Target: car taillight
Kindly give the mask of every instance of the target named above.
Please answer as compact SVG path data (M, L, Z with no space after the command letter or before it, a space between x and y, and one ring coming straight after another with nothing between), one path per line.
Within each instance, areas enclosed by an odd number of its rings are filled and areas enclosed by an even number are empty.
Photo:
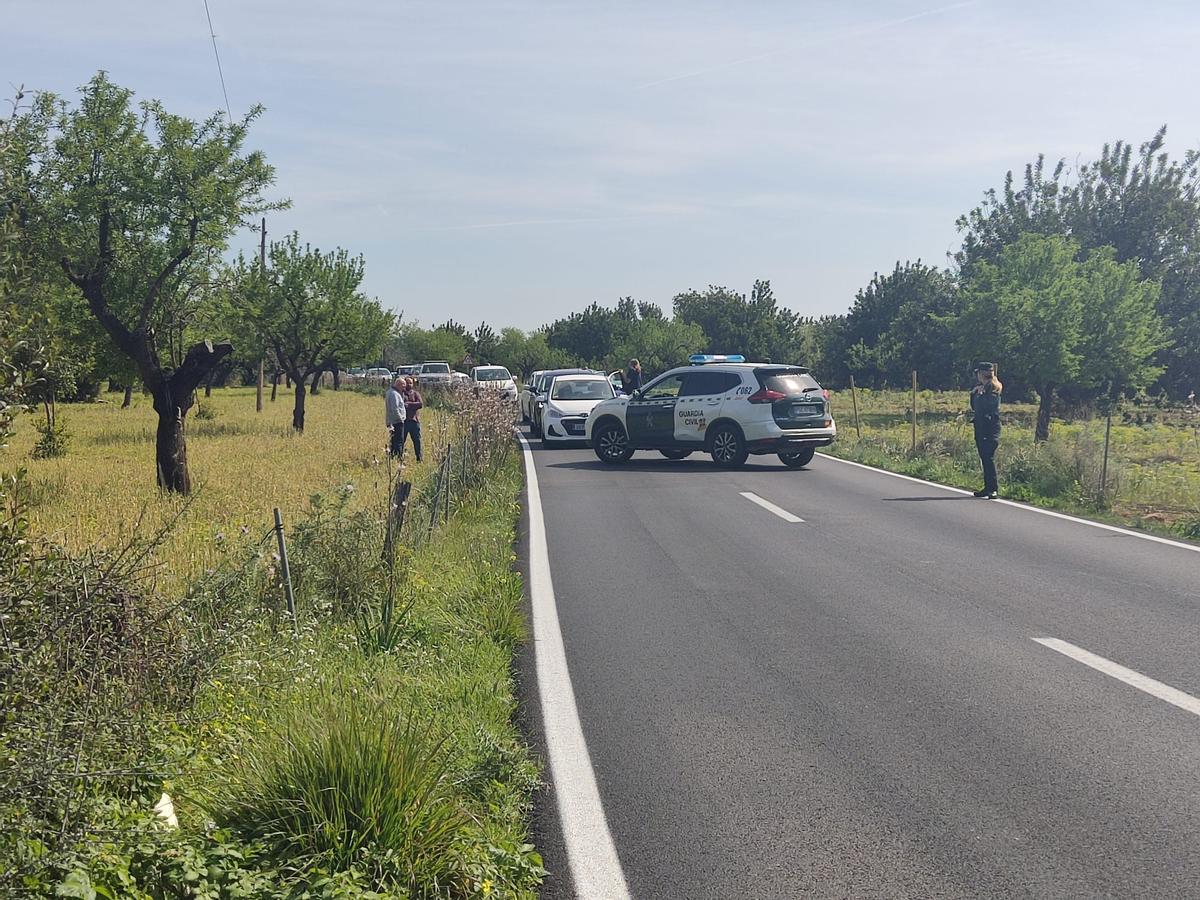
M750 403L759 404L772 403L778 400L785 399L786 395L781 392L766 388L764 388L751 395L747 398Z

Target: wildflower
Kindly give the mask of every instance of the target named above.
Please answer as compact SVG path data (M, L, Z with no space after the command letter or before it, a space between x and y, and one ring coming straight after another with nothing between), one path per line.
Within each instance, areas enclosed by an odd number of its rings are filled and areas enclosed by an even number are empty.
M492 891L493 887L493 882L489 879L485 879L481 884L481 891L485 896L489 895Z

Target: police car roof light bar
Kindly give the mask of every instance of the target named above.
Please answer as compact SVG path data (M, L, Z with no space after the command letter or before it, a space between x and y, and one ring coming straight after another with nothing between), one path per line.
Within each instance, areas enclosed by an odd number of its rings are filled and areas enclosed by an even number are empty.
M689 364L694 365L701 365L713 363L743 363L746 361L744 356L740 354L694 354L689 357Z

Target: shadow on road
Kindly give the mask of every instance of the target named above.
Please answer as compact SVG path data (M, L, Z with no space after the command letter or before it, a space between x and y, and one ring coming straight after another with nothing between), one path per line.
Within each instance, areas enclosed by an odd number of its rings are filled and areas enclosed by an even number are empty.
M916 496L914 497L900 497L882 498L884 502L916 502L939 501L960 501L976 499L969 496Z
M701 459L671 460L665 458L659 459L633 459L624 464L611 466L596 460L574 460L547 464L549 468L558 468L580 470L613 471L650 471L657 472L670 471L705 472L713 474L744 473L805 473L806 469L790 469L782 465L751 461L737 469L725 469L718 467L706 457Z

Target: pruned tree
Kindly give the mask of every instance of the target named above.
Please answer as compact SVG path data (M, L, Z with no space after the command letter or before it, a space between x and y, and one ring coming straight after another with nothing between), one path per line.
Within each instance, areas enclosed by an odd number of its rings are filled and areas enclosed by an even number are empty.
M263 195L275 176L262 154L244 150L249 126L262 113L258 106L238 122L227 122L222 113L200 123L168 112L157 100L134 105L132 91L114 85L102 71L83 87L75 109L49 95L41 95L26 115L29 185L25 210L35 246L47 262L58 266L119 352L132 361L157 413L156 468L159 486L168 491L188 493L191 487L183 425L197 387L212 367L232 351L232 345L206 338L178 348L172 359L158 331L167 325L172 306L202 274L206 258L223 250L231 234L261 211L286 205L268 202Z
M378 309L378 303L358 293L364 270L364 260L341 249L326 253L301 242L295 231L283 240L269 244L265 272L256 260L239 259L233 270L237 287L232 296L245 328L257 331L290 381L294 390L293 428L301 433L305 426L306 380L319 375L346 335L364 322L370 308ZM387 314L381 313L376 319L384 336L391 330Z

